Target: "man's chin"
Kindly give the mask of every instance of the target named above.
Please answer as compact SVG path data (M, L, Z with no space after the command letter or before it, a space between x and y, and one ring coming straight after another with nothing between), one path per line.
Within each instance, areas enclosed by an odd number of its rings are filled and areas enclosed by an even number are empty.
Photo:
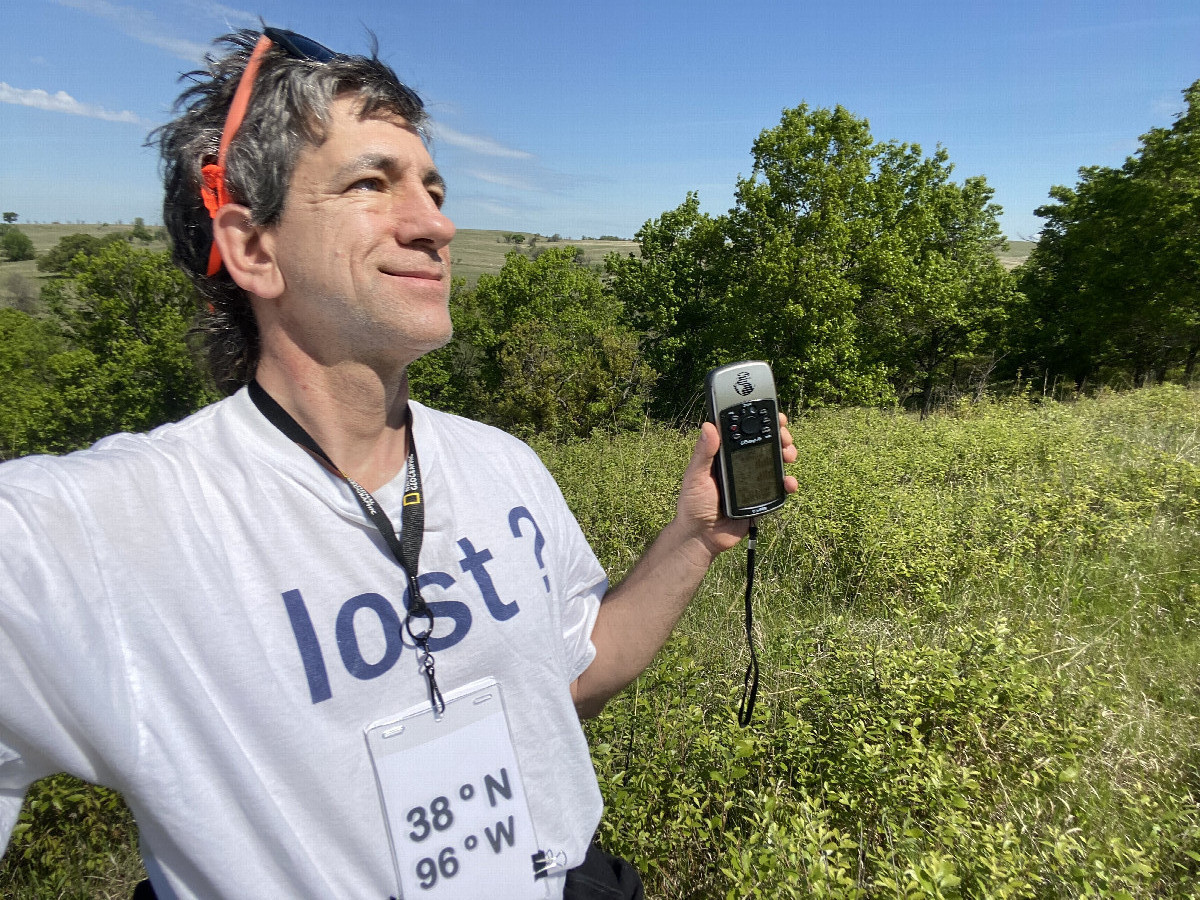
M434 352L448 345L453 337L453 329L451 327L439 332L431 332L418 348L420 356L424 356Z

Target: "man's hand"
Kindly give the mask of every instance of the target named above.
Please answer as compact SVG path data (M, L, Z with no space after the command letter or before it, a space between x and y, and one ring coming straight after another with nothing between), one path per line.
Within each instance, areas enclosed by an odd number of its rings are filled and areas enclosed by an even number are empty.
M719 448L719 436L715 425L705 422L684 475L675 515L621 584L609 591L603 600L591 638L598 654L589 667L570 687L580 716L598 715L605 702L641 674L664 643L716 557L737 544L748 533L748 520L731 520L720 513L719 491L712 467ZM798 454L782 413L779 418L784 462L794 462ZM784 476L785 491L794 493L798 486L795 477Z
M748 531L748 520L727 518L720 513L719 489L714 471L714 462L720 447L720 438L716 426L709 422L705 422L683 478L681 491L678 499L675 521L684 525L702 541L710 560L739 543ZM786 426L788 417L779 413L779 430L785 463L795 462L797 453L790 430ZM784 487L787 494L795 493L799 487L796 478L785 474Z

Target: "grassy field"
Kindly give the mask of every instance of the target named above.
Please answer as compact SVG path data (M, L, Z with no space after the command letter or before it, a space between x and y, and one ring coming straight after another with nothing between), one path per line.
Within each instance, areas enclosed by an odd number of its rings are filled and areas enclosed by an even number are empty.
M452 269L455 276L465 278L469 286L474 286L480 274L499 274L508 252L529 252L528 241L535 234L525 231L526 244L505 243L504 236L512 232L460 229L451 246ZM37 270L35 260L18 262L0 262L0 305L16 305L21 295L36 297L45 275ZM85 233L100 237L115 231L126 230L128 226L88 224L71 225L47 224L26 225L18 223L18 227L29 236L37 253L41 254L55 245L62 236L77 233ZM601 265L608 253L637 254L640 248L634 241L591 240L563 240L557 243L548 242L547 237L538 236L534 249L571 245L581 247L588 265ZM1015 241L999 256L1006 267L1013 268L1027 257L1033 244ZM165 249L165 243L155 242L148 247L158 250Z
M508 252L531 252L528 243L534 233L524 231L525 243L521 245L505 242L503 237L511 232L461 229L451 245L452 270L455 276L465 278L470 286L474 286L480 274L499 274ZM37 271L36 260L17 262L0 261L0 306L18 305L20 296L36 298L46 274ZM88 224L21 224L16 226L29 236L37 253L41 255L54 246L61 237L71 234L84 233L99 237L118 231L128 231L128 226ZM572 245L582 248L587 265L600 265L608 253L637 253L639 248L633 241L565 240L556 243L548 242L546 238L538 235L533 250ZM165 242L155 241L146 246L155 250L167 249ZM150 227L151 232L157 232L157 227Z
M755 597L763 685L754 723L740 730L736 713L747 654L741 621L745 555L736 549L717 562L673 638L650 669L587 728L606 803L601 839L644 871L649 898L1186 898L1200 896L1200 391L1168 386L1068 403L1014 401L959 406L921 421L900 412L850 409L818 412L794 422L800 492L762 524ZM648 423L643 432L539 448L605 566L618 578L669 517L694 435ZM113 811L112 798L58 779L36 789L0 875L0 896L123 897L141 872L132 856L132 825Z
M455 276L465 278L470 286L474 286L480 274L499 274L508 252L529 252L528 241L534 235L525 231L526 243L519 245L504 242L504 236L512 232L459 229L451 245L452 270ZM632 241L565 240L550 242L539 235L533 250L567 246L578 246L583 250L585 263L599 266L610 251L624 254L640 252L638 245Z
M897 412L839 409L796 421L800 493L762 526L756 591L763 686L755 725L739 730L736 715L747 654L741 628L744 555L735 551L719 562L657 663L588 728L607 803L602 838L646 872L647 895L661 898L1200 897L1200 391L1161 388L1072 403L964 405L921 422ZM610 443L544 449L587 533L613 571L622 571L668 514L691 437L652 429Z
M42 284L49 274L40 272L35 259L16 262L0 261L0 306L16 306L30 311L36 307L36 300ZM36 253L40 256L56 245L62 237L79 233L102 237L115 233L128 232L131 226L103 224L26 224L17 222L16 226L30 238ZM137 246L162 251L168 246L164 241L155 240L148 244L138 242ZM149 227L152 233L158 233L158 227Z
M1027 259L1035 245L1032 241L1009 241L1007 249L1000 251L997 255L1005 268L1010 269L1015 268Z

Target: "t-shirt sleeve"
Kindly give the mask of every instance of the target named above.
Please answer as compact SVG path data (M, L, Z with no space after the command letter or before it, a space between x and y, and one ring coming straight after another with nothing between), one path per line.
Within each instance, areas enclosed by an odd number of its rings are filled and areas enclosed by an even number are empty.
M554 535L559 566L562 603L561 620L564 657L569 674L569 681L573 682L587 669L596 656L596 650L591 638L601 602L608 588L607 576L556 484L547 471L546 476L552 486L554 507L558 512Z
M0 856L3 856L19 817L25 795L29 787L34 781L51 774L52 770L41 768L34 762L21 756L16 750L5 743L5 735L0 728Z
M121 653L115 647L114 631L84 517L57 496L12 483L20 463L5 463L0 477L0 532L5 538L0 553L0 847L6 845L30 783L60 770L94 782L106 783L111 771L103 761L131 747L120 723L127 720L128 692Z

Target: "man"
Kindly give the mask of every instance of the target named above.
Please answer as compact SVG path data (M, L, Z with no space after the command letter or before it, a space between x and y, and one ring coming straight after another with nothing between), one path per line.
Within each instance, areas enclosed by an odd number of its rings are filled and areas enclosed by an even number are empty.
M423 143L421 101L375 58L340 56L292 32L235 34L180 100L181 115L161 132L167 191L165 211L177 258L211 308L213 374L233 395L179 423L140 436L116 435L62 459L30 458L0 468L0 835L6 842L30 782L59 770L119 789L135 814L152 889L160 898L620 896L611 862L588 849L602 806L578 716L592 715L642 671L665 640L716 555L738 543L746 526L720 517L711 468L718 437L706 424L684 477L676 515L622 585L611 589L551 478L528 447L501 432L410 402L405 367L448 341L449 246L455 227L440 211L446 188Z

